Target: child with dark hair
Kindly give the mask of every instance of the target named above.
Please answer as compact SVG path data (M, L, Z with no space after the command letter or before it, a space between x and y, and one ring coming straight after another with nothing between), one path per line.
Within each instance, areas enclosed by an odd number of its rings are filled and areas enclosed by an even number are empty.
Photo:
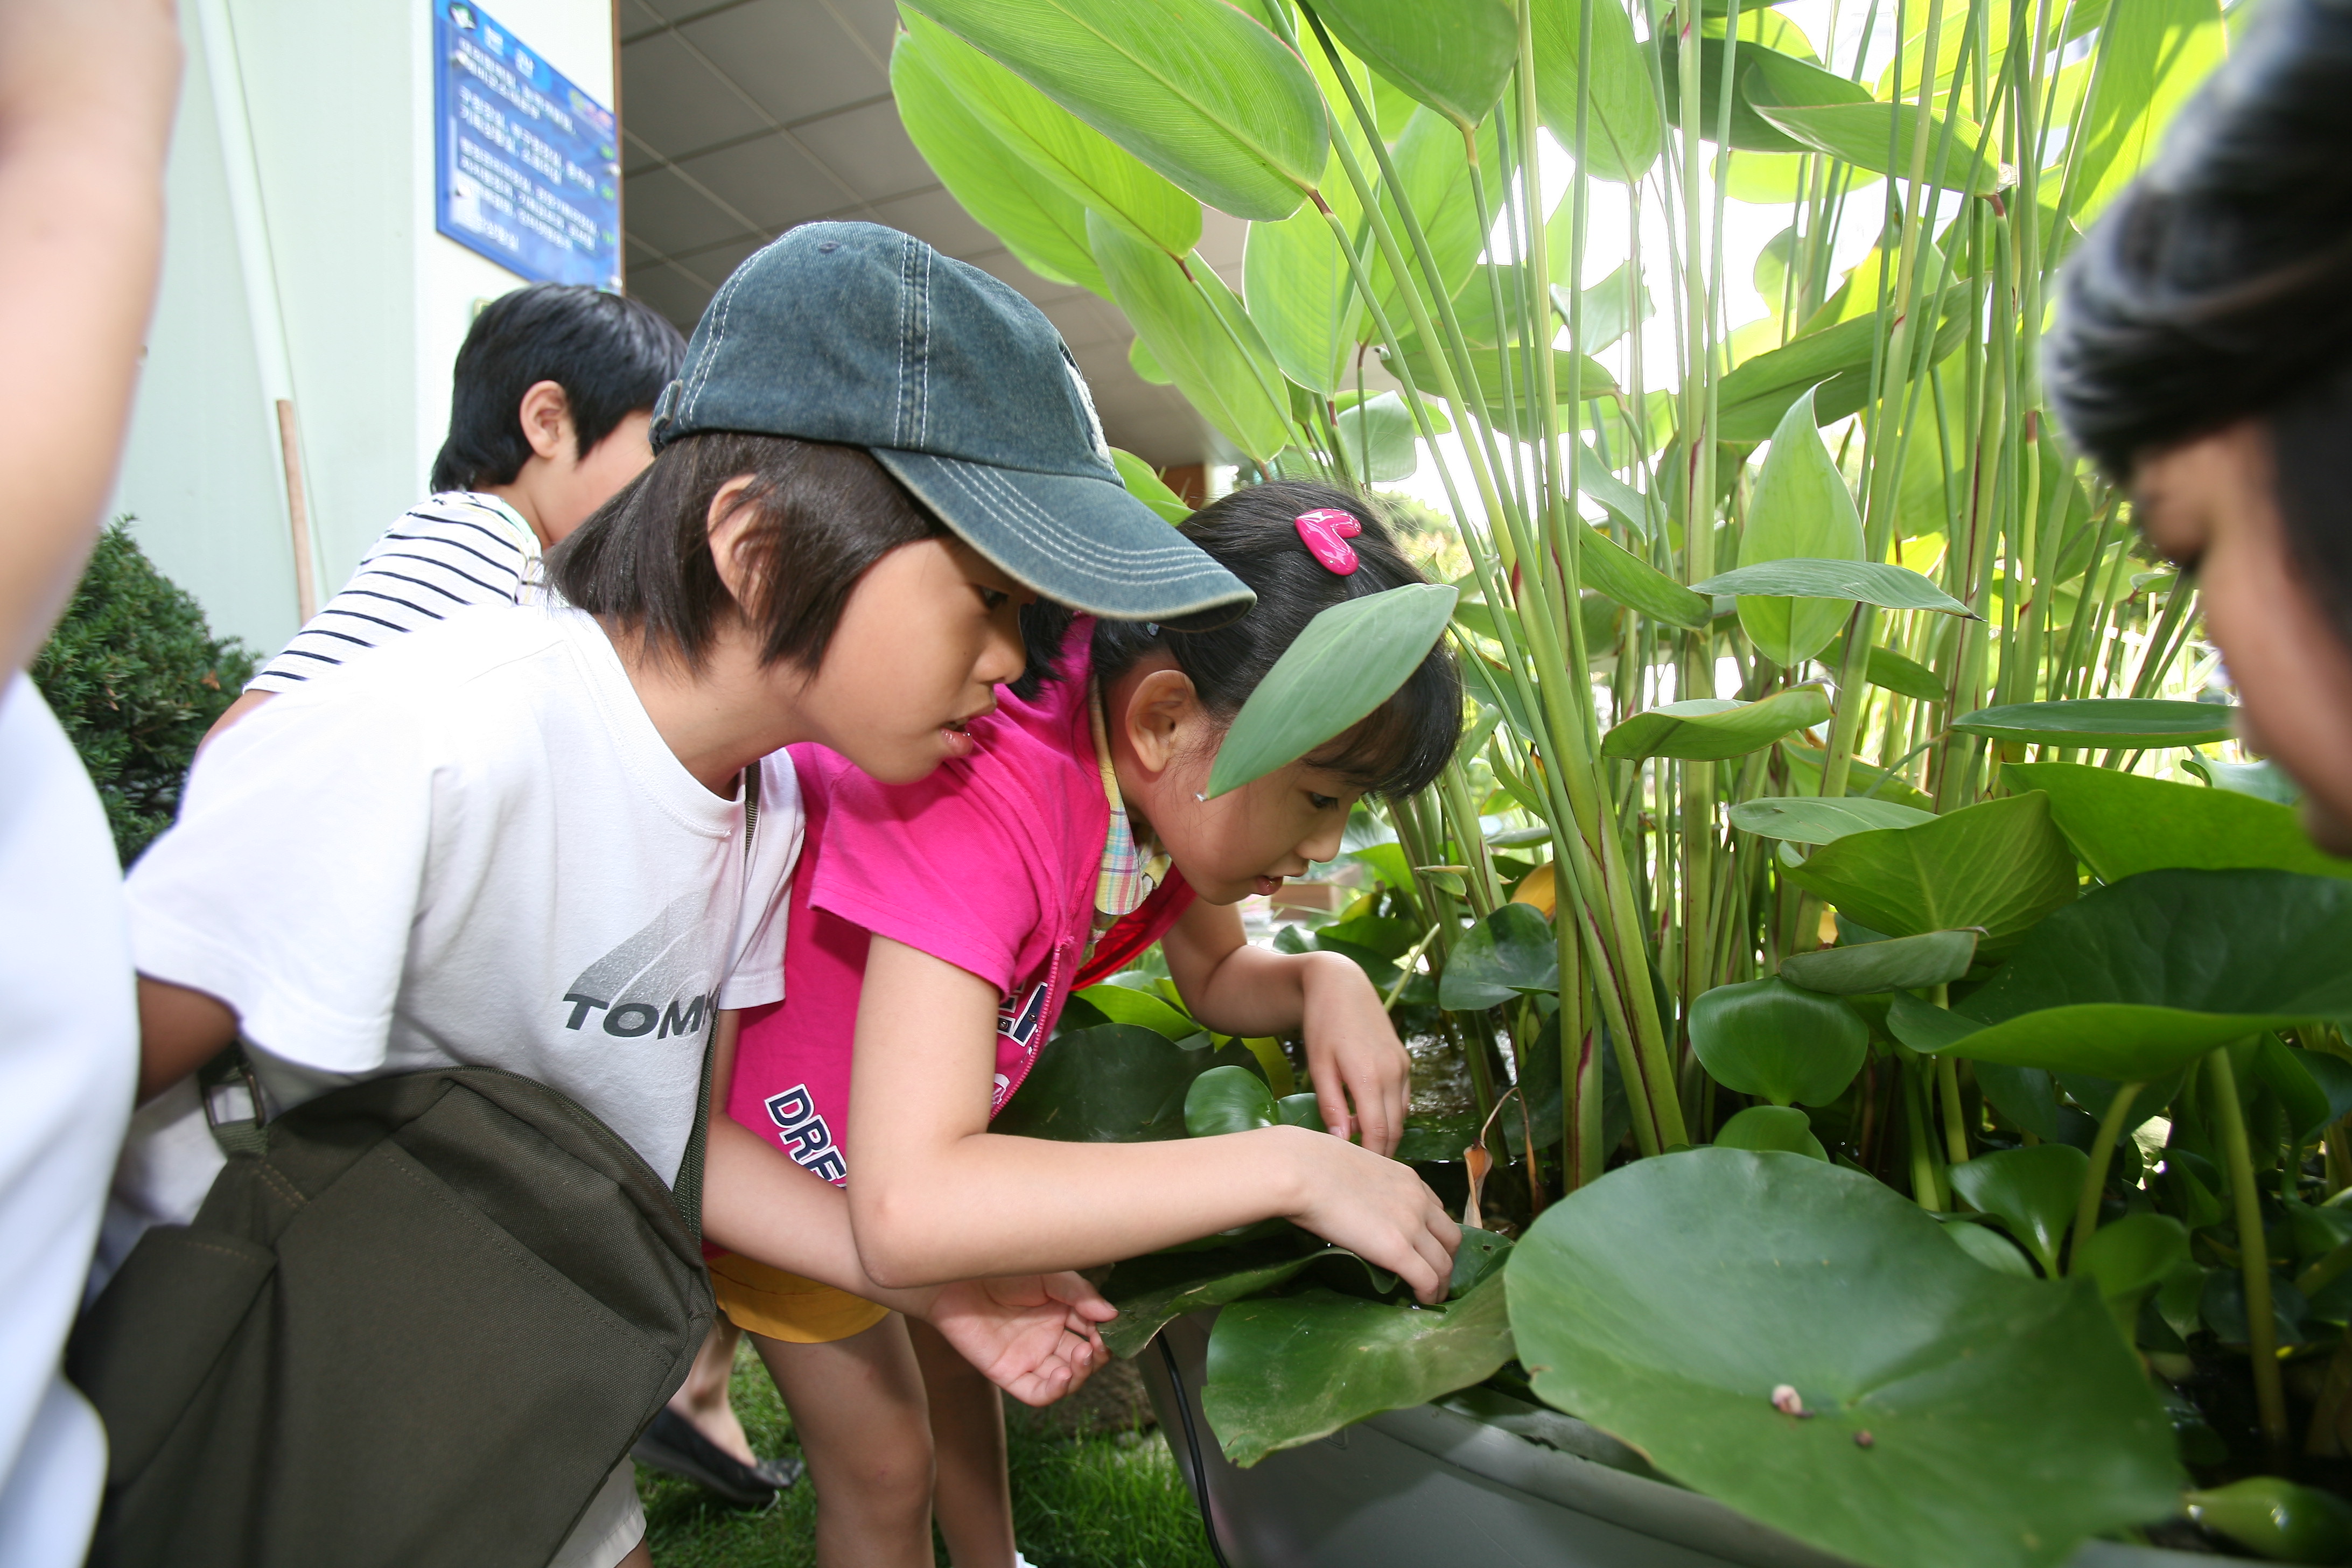
M1023 668L1018 605L1041 592L1115 616L1235 613L1251 592L1125 493L1066 347L1036 308L985 274L876 225L820 223L794 230L745 261L717 295L650 426L657 458L551 556L551 601L505 614L457 616L279 700L217 740L194 768L180 820L137 864L128 884L143 1041L142 1099L108 1231L112 1261L143 1225L187 1222L222 1166L190 1075L240 1038L271 1115L352 1081L452 1066L503 1068L556 1089L604 1123L666 1184L683 1172L704 1081L727 1082L740 1010L782 995L783 900L803 825L789 743L816 742L877 778L908 784L971 752L999 684ZM710 1118L701 1169L701 1234L717 1246L929 1319L971 1364L1031 1403L1056 1398L1093 1366L1108 1306L1076 1276L985 1266L969 1281L898 1292L858 1263L843 1194L724 1116ZM561 1497L518 1496L505 1513L554 1519L541 1550L506 1554L569 1568L647 1563L632 1467L625 1461ZM334 1454L305 1454L305 1471L394 1541L431 1524L449 1486L479 1489L478 1471L444 1462L429 1476L336 1472ZM529 1451L534 1387L503 1360L471 1360L479 1418L449 1440L488 1455ZM466 1355L385 1310L368 1366Z
M430 475L433 494L401 516L362 558L352 577L255 676L214 729L216 733L278 693L297 689L404 633L432 626L467 607L528 603L541 584L544 555L653 459L647 434L654 401L678 372L687 346L675 326L642 302L583 285L541 283L515 290L488 304L475 320L456 359L450 428Z
M1368 497L1286 480L1245 489L1198 512L1178 531L1256 593L1249 614L1212 629L1096 618L1040 604L1024 618L1032 668L997 712L971 724L973 752L910 784L881 783L813 747L795 750L809 825L788 915L783 1001L747 1011L726 1110L737 1121L849 1191L860 1257L877 1278L911 1282L979 1270L1089 1268L1275 1216L1287 1217L1402 1276L1424 1301L1442 1298L1459 1230L1410 1168L1387 1160L1402 1134L1410 1061L1360 967L1338 953L1287 954L1245 944L1235 904L1336 855L1351 806L1366 793L1403 795L1428 785L1454 752L1465 702L1457 669L1441 647L1367 720L1305 757L1213 801L1202 798L1223 733L1260 680L1320 611L1420 580ZM928 1331L904 1331L883 1307L741 1258L711 1262L721 1307L750 1331L791 1408L819 1499L819 1561L928 1564L935 1451L940 1524L958 1568L1010 1568L1014 1552L998 1397ZM1017 1090L1071 994L1118 970L1156 940L1193 1016L1216 1031L1254 1037L1302 1030L1328 1137L1292 1126L1175 1143L1082 1144L991 1136L988 1124Z

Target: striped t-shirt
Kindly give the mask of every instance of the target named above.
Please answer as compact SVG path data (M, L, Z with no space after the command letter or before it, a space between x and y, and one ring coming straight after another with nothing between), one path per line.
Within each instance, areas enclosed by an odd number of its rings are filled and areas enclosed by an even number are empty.
M403 515L365 554L352 579L244 688L279 693L322 675L395 636L431 626L471 606L509 606L535 599L543 563L540 541L530 526L508 504L491 494L455 491L436 494Z

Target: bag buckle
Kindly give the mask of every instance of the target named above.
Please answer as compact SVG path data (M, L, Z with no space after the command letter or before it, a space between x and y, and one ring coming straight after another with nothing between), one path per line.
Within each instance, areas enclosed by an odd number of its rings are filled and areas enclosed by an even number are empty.
M234 1044L201 1068L197 1074L199 1096L211 1133L226 1153L265 1153L268 1148L267 1103L248 1059L241 1049Z

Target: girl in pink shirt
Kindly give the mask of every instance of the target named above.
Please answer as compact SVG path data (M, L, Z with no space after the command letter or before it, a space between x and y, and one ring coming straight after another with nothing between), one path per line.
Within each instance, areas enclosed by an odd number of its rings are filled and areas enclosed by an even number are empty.
M1245 944L1235 904L1336 855L1350 808L1364 794L1407 795L1426 786L1453 752L1464 702L1458 675L1442 644L1372 717L1307 756L1215 800L1202 798L1222 732L1264 674L1323 608L1423 579L1395 547L1370 500L1319 484L1276 482L1248 488L1197 513L1181 531L1259 595L1245 617L1209 630L1094 620L1038 604L1024 614L1032 665L992 715L971 722L975 751L915 784L879 784L829 752L795 748L808 826L790 907L784 1002L746 1016L726 1110L811 1170L848 1187L859 1251L877 1279L906 1283L1105 1264L1269 1217L1286 1217L1400 1275L1427 1301L1442 1298L1459 1229L1409 1167L1387 1160L1402 1131L1410 1063L1377 993L1355 963L1337 953L1285 954ZM819 1561L928 1563L934 1429L940 1522L958 1568L1008 1568L1014 1561L997 1396L935 1335L835 1291L724 1257L711 1265L722 1309L750 1332L791 1405L819 1494ZM1251 1037L1302 1031L1328 1136L1290 1126L1171 1142L1086 1145L991 1135L988 1123L1019 1089L1070 994L1122 966L1156 940L1192 1013L1215 1031Z

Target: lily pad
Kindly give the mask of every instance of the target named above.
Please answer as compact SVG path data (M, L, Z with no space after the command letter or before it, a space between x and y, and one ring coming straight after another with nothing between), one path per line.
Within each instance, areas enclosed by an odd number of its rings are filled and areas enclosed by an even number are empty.
M1996 706L1978 710L1952 721L1952 730L2010 742L2068 747L2170 748L2230 740L2234 732L2234 708L2200 702L2151 699L2079 699Z
M1964 977L1974 959L1979 932L1968 930L1928 932L1917 936L1834 947L1784 958L1778 972L1783 979L1810 990L1838 995L1857 995L1946 984Z
M1123 1360L1139 1352L1167 1322L1193 1310L1218 1306L1283 1284L1320 1259L1346 1254L1333 1247L1299 1254L1288 1241L1269 1241L1208 1253L1161 1253L1118 1263L1102 1287L1105 1296L1118 1309L1119 1316L1101 1328L1105 1347Z
M1829 1154L1813 1131L1804 1112L1788 1106L1751 1106L1729 1118L1717 1132L1713 1146L1755 1152L1790 1152L1826 1162Z
M1993 1228L1959 1216L1948 1216L1943 1226L1943 1234L1970 1258L2000 1272L2028 1279L2035 1278L2033 1267L2022 1251Z
M2083 1244L2080 1269L2096 1281L2120 1332L2130 1342L2141 1306L2151 1293L2190 1263L2188 1231L2177 1219L2156 1213L2133 1214L2099 1228Z
M1979 948L1986 958L2002 957L2043 917L2074 900L2078 889L2074 853L2052 820L2047 796L2034 792L1973 805L1912 827L1852 834L1823 847L1784 874L1857 921L1895 937L1969 927L1982 928Z
M1817 845L1832 843L1853 833L1914 826L1933 820L1936 814L1893 801L1858 796L1831 796L1757 797L1733 805L1729 817L1735 828L1766 837Z
M1531 993L1556 991L1559 982L1557 942L1552 929L1540 913L1526 903L1506 903L1464 936L1447 962L1440 984L1440 1005L1450 1011L1479 1011Z
M1490 1377L1513 1353L1512 1330L1506 1302L1507 1272L1490 1276L1461 1300L1442 1309L1392 1306L1317 1289L1288 1297L1234 1302L1221 1311L1209 1345L1202 1407L1226 1458L1245 1468L1272 1452L1314 1440L1381 1411L1421 1404Z
M1802 686L1748 704L1717 699L1699 699L1666 704L1632 716L1612 727L1602 741L1603 756L1635 762L1656 756L1686 761L1721 761L1752 752L1790 733L1822 723L1830 717L1830 703L1820 689Z
M1949 1167L1949 1177L1954 1193L1972 1206L1999 1219L2011 1235L2028 1248L2047 1276L2059 1274L2059 1250L2079 1198L2089 1163L2086 1154L2070 1145L2046 1144L1996 1152Z
M1029 1074L991 1128L996 1133L1076 1142L1140 1142L1184 1137L1185 1096L1194 1079L1210 1068L1232 1065L1246 1072L1255 1068L1255 1058L1240 1046L1189 1049L1154 1030L1133 1025L1111 1024L1058 1034L1044 1047Z
M2011 1279L1962 1255L1926 1213L1868 1176L1793 1155L1704 1149L1631 1164L1559 1200L1532 1225L1506 1270L1519 1353L1539 1397L1636 1447L1663 1472L1811 1545L1873 1568L2039 1568L2062 1562L2089 1535L2167 1516L2180 1483L2168 1417L2089 1281ZM1790 1386L1811 1418L1785 1415L1772 1395Z
M1691 1044L1709 1074L1727 1088L1785 1106L1794 1101L1824 1106L1841 1095L1863 1065L1868 1044L1868 1027L1852 1009L1829 996L1801 989L1776 977L1711 988L1693 1003L1687 1021Z
M1273 1126L1277 1123L1276 1104L1266 1083L1256 1074L1238 1065L1212 1068L1193 1079L1187 1091L1184 1107L1185 1129L1190 1137L1214 1136Z
M2110 883L2145 870L2173 868L2265 868L2352 879L2352 861L2326 855L2310 843L2292 808L2248 794L2165 781L2077 763L2005 764L2001 776L2049 795L2055 822L2096 876Z

